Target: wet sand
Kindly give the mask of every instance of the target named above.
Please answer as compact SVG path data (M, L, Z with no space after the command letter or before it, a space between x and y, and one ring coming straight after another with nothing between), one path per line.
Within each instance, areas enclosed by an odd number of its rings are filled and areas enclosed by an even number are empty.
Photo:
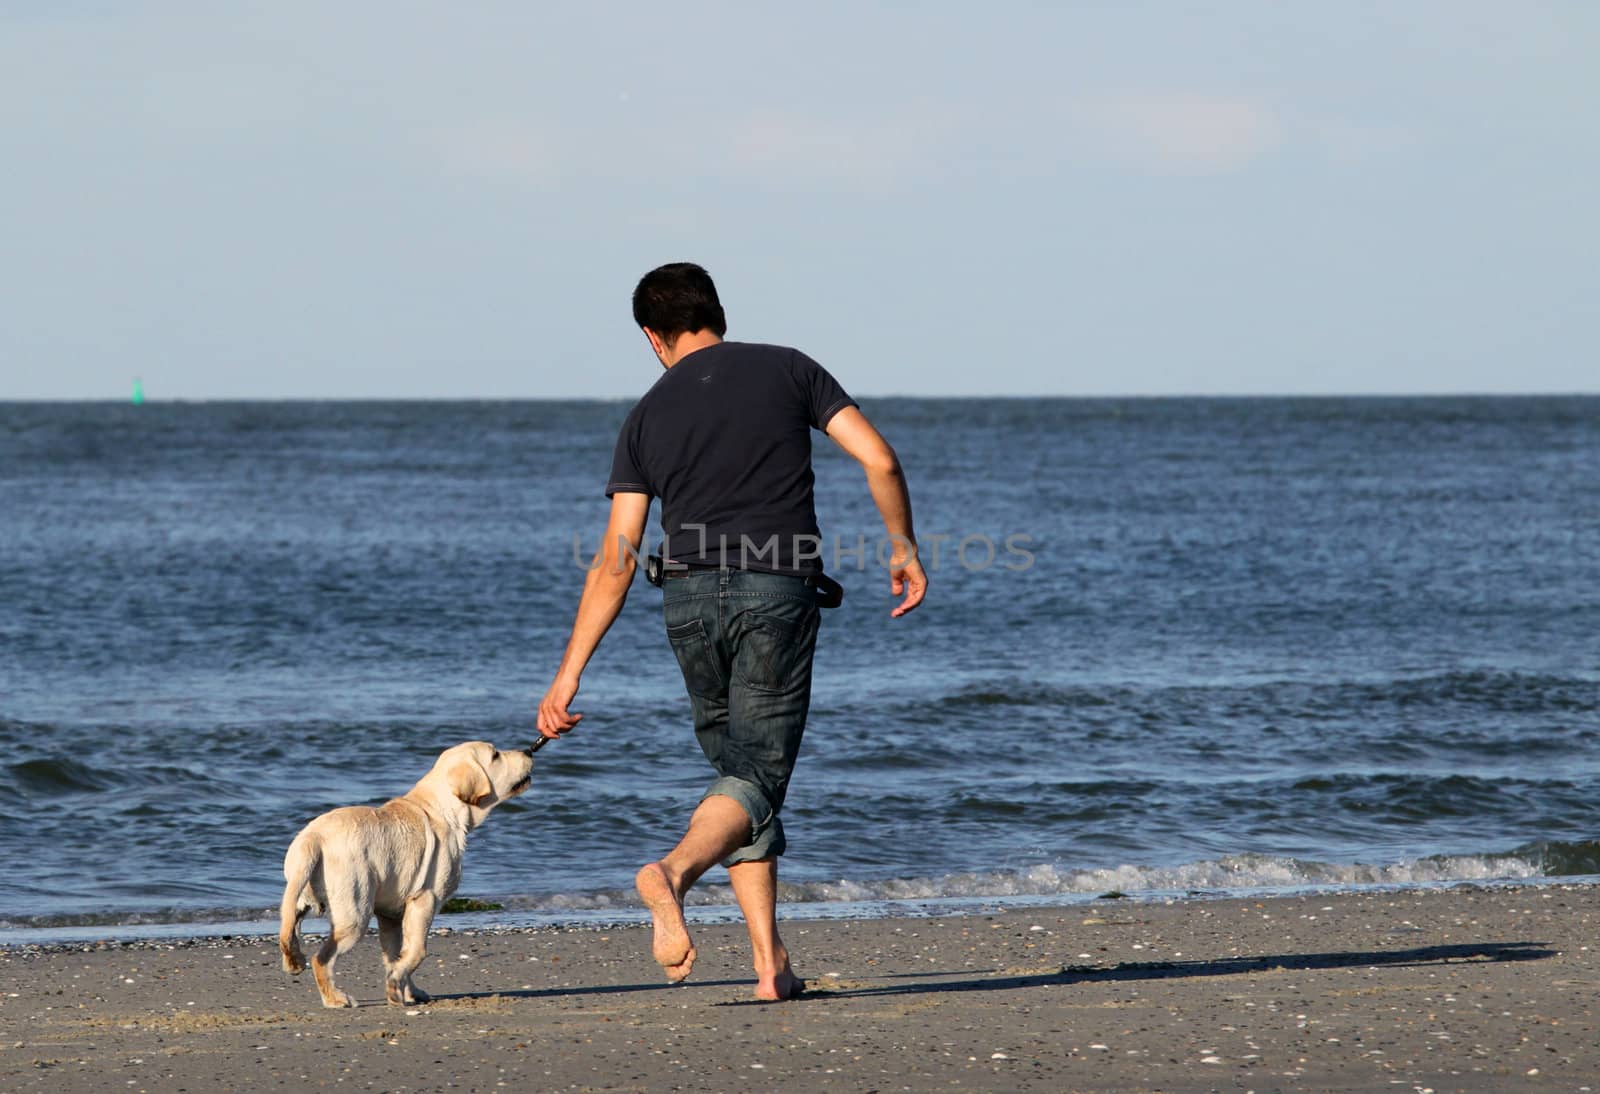
M355 1011L322 1009L308 974L294 980L280 971L275 939L250 938L0 951L0 1088L7 1091L468 1090L1182 1091L1195 1090L1600 1091L1599 967L1600 886L1553 885L1155 903L1122 900L941 919L789 921L783 932L810 987L804 998L781 1005L752 1003L744 934L736 924L695 927L700 958L688 983L669 987L651 960L648 927L436 932L417 980L437 1001L406 1009L384 1005L376 937L368 937L339 966L339 983L364 1003Z

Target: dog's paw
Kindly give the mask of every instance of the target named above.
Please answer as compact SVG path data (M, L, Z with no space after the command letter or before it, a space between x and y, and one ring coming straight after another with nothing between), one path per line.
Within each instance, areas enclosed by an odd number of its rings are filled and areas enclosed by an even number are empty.
M282 960L282 967L285 972L290 975L298 975L303 972L305 968L305 964L303 960L295 960L285 955Z
M335 989L324 995L322 1000L324 1007L332 1009L355 1008L359 1005L357 1001L342 990Z
M389 1004L406 1006L429 1003L433 1000L430 995L411 984L402 982L386 981L385 987L387 1000Z

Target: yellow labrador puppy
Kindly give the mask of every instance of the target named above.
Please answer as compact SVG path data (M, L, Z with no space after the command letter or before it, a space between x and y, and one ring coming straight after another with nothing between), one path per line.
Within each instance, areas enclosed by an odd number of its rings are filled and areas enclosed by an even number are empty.
M385 992L389 1004L413 1004L430 999L410 979L425 956L425 938L436 912L457 888L466 838L496 804L521 794L529 785L533 750L501 751L484 742L467 742L443 751L431 770L409 792L378 807L357 806L336 809L315 818L298 833L287 851L284 868L287 883L280 911L280 946L284 970L295 975L305 968L299 925L308 912L328 917L329 936L311 962L316 983L325 1007L355 1007L356 1001L332 983L335 960L354 946L376 912L386 977Z

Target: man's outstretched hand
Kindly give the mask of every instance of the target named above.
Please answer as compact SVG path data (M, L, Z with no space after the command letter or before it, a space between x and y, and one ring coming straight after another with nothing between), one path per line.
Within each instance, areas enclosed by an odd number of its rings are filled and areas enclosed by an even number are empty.
M925 596L927 588L927 578L919 559L913 555L905 561L892 561L889 569L891 580L891 590L894 595L904 597L891 613L891 617L899 617L915 609Z
M536 726L543 737L555 738L575 727L584 716L580 713L569 713L568 708L578 690L578 682L564 680L558 677L552 684L539 704Z

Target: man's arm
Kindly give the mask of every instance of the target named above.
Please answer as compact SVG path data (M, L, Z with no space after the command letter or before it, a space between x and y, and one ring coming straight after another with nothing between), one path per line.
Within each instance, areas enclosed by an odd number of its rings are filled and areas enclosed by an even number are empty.
M903 471L894 451L857 407L844 407L828 421L826 432L843 450L859 462L865 471L869 489L895 547L889 566L892 594L905 597L890 613L896 618L912 610L922 601L927 589L927 577L917 556L910 497Z
M569 641L556 675L539 706L537 725L543 737L554 738L574 727L584 715L567 711L577 692L584 669L623 607L635 570L650 505L649 494L620 492L613 495L611 512L601 548L589 570Z

